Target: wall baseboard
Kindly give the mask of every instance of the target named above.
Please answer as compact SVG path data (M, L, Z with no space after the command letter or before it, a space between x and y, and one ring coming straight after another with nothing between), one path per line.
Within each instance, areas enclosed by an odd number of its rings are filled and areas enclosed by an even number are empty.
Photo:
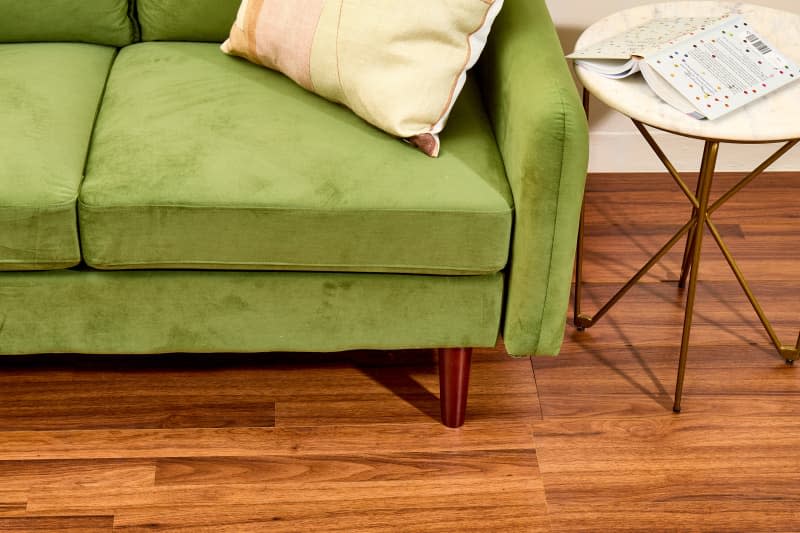
M600 132L591 132L591 146L589 172L596 173L665 172L664 167L638 132ZM717 169L722 172L750 172L782 145L777 144L761 145L723 144L720 149L720 153ZM656 140L679 171L692 172L698 171L703 149L703 141L662 133L653 133ZM769 171L797 171L800 167L800 148L796 148L770 167Z

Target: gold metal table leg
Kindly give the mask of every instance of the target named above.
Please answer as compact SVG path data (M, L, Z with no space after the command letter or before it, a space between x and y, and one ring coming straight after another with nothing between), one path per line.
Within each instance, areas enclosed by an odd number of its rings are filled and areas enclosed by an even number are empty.
M709 202L709 198L714 176L719 147L719 143L707 141L705 145L699 180L699 193L697 213L697 219L691 240L691 260L688 291L686 303L678 372L674 400L673 411L679 413L681 409L681 404L693 315L704 231Z
M679 288L685 288L686 282L688 277L691 259L691 251L693 247L692 241L694 233L690 232L689 236L687 237L678 285ZM700 178L702 174L698 175L695 197L699 197L700 193L700 187L702 182ZM693 206L691 217L692 220L697 221L697 208Z

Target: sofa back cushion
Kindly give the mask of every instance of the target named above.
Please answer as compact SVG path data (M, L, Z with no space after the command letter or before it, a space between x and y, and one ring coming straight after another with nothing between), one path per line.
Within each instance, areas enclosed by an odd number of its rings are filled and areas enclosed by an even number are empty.
M131 15L133 0L62 0L0 0L0 43L41 42L82 42L121 47L133 43L137 38L136 26Z
M237 13L241 0L137 0L138 17L144 41L174 41L223 42L228 36Z

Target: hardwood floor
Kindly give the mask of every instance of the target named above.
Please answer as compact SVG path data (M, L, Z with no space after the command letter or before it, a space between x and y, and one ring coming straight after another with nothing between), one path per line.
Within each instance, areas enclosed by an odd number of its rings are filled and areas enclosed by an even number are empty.
M683 243L596 326L581 334L569 325L563 353L559 358L509 359L501 348L475 351L467 423L457 431L439 425L438 376L431 352L140 357L54 356L0 359L0 531L443 531L800 531L800 366L789 368L777 357L711 239L706 240L682 414L673 415L671 407L682 319L682 293L676 286ZM681 194L664 175L592 176L587 195L586 309L593 310L654 252L689 213ZM785 342L794 342L800 329L800 211L796 208L800 175L765 175L714 216ZM720 178L717 190L735 182L733 175Z
M451 531L454 524L465 524L464 530L548 530L544 493L530 423L540 418L535 385L529 360L513 360L498 352L485 351L475 360L471 404L473 420L461 430L450 430L439 424L438 377L431 352L397 354L363 353L326 356L322 363L307 355L301 365L291 356L176 356L169 358L50 358L26 358L4 363L0 378L0 428L0 532L15 527L66 529L79 517L113 517L114 529L146 530L285 531L368 531L372 530ZM263 402L262 417L251 407ZM88 526L111 525L97 518ZM31 419L22 423L17 408Z
M684 291L677 288L683 242L594 327L581 334L569 327L563 354L558 358L533 360L543 420L534 422L534 438L553 531L800 531L800 416L800 367L789 367L779 358L711 238L705 242L682 414L672 414L671 408L682 324ZM585 277L592 282L585 291L585 312L596 309L669 238L690 212L670 178L652 175L598 176L589 180ZM794 343L800 330L800 212L791 198L797 198L800 176L783 174L763 176L713 216L785 343ZM723 176L715 188L718 193L736 182L735 176Z

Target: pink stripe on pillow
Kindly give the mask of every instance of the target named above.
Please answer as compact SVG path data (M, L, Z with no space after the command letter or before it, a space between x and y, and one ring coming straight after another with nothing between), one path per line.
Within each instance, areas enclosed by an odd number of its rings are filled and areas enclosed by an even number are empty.
M324 0L296 0L289 2L282 0L264 0L256 25L259 38L254 40L258 57L263 61L272 64L274 68L283 72L305 88L314 91L311 77L310 64L313 41L323 8Z

